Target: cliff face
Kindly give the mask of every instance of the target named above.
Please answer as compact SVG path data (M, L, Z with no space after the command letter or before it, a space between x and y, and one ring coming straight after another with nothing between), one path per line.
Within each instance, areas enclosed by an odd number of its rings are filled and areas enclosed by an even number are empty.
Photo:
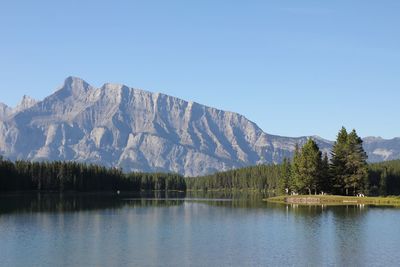
M11 108L10 108L6 105L2 103L0 103L0 119L4 119L5 118L10 114L11 110Z
M383 139L379 137L368 137L363 139L364 143L364 147L368 154L370 162L377 162L390 160L399 159L400 157L400 138L396 138L389 140Z
M135 89L122 85L106 84L99 88L95 88L79 78L68 77L58 91L41 101L37 102L29 98L25 97L19 106L13 109L0 105L0 153L11 159L46 160L71 160L82 161L110 166L118 166L127 171L161 171L176 172L190 176L200 175L234 168L263 163L278 163L293 153L296 143L303 144L308 137L294 138L275 136L264 133L257 125L237 113L227 112L162 94ZM323 150L328 151L332 143L314 136ZM373 159L378 160L382 158L380 154L376 152L379 147L374 147L375 153ZM394 153L389 156L384 155L386 160L400 155Z

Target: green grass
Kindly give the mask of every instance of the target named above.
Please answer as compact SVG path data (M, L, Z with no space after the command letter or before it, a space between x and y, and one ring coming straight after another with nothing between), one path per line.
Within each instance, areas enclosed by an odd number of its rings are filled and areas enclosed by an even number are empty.
M372 205L399 206L400 206L400 197L396 196L380 197L359 197L345 196L327 195L323 196L319 195L301 195L297 196L284 196L272 197L265 200L269 202L282 203L288 203L308 205L308 204L327 205L355 205L359 204ZM312 200L307 202L307 199Z

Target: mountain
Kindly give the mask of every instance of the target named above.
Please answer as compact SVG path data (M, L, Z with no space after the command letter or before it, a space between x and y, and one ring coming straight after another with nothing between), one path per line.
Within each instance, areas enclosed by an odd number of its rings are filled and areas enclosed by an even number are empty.
M0 153L9 159L46 160L72 160L100 164L110 167L118 166L127 171L164 171L175 172L190 176L194 176L246 166L264 163L277 163L292 155L296 145L305 143L308 137L291 138L272 135L265 133L254 123L239 114L220 110L159 93L153 93L116 84L105 84L97 89L80 78L69 77L55 93L38 102L26 96L15 109L0 106ZM367 138L366 147L372 160L377 161L400 157L400 139L388 140ZM332 144L330 141L314 136L321 149L328 152Z
M0 103L0 118L1 120L5 120L11 115L15 113L17 113L33 106L38 102L34 99L28 96L24 95L22 99L18 105L14 108L10 108L10 107L3 103Z
M11 108L10 108L6 105L2 103L0 103L0 119L4 119L5 118L10 114L11 110Z
M24 95L22 99L18 105L15 108L11 110L11 113L16 113L22 111L31 107L35 105L37 102L36 100L28 96Z
M364 149L368 152L369 160L372 162L377 162L391 160L400 159L400 138L396 138L389 140L384 139L379 137L368 137L363 139L364 143Z

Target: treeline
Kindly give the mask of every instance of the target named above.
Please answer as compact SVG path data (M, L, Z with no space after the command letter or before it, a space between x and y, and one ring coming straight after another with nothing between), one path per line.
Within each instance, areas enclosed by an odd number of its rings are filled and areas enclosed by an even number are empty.
M400 160L367 165L367 156L362 146L362 141L354 130L349 133L342 127L333 146L330 157L326 154L322 154L317 144L311 139L302 147L296 147L293 159L285 159L281 165L261 165L233 170L195 178L185 178L179 174L157 173L123 173L120 169L103 167L96 165L73 162L40 162L18 161L14 162L0 158L0 192L19 191L55 191L59 192L70 191L84 192L105 191L166 191L171 190L184 191L188 190L205 191L230 191L241 190L246 191L255 190L260 192L276 194L318 194L323 193L343 195L354 195L358 194L373 195L400 195Z
M394 160L390 161L372 164L369 167L369 180L370 188L369 190L371 195L379 195L383 196L394 195L400 195L400 160Z
M203 191L232 191L241 190L246 191L250 190L262 192L268 192L274 194L286 194L285 182L290 172L290 166L286 159L285 164L277 165L263 165L244 168L201 177L191 178L185 178L188 190ZM400 160L370 164L368 167L368 179L367 177L368 192L365 192L366 195L377 196L400 195ZM255 173L259 176L254 176Z
M273 190L277 187L279 179L281 175L281 165L260 165L256 166L248 167L232 170L225 172L221 172L206 176L191 178L185 178L186 184L188 190L199 190L203 191L212 190L246 190L269 191Z
M18 161L14 162L0 158L0 191L60 191L58 192L69 191L90 192L97 191L118 191L165 190L175 190L184 191L186 188L184 177L178 174L160 173L132 173L124 174L120 169L112 168L111 169L96 165L73 162L40 162Z
M296 147L295 154L292 160L286 159L279 165L263 165L245 168L194 178L185 178L188 190L254 190L276 194L319 194L324 193L342 195L355 195L359 194L370 195L400 195L400 160L367 165L367 156L362 146L362 140L353 129L349 134L346 129L342 128L339 133L332 149L330 157L326 154L322 154L317 144L311 138L302 148Z

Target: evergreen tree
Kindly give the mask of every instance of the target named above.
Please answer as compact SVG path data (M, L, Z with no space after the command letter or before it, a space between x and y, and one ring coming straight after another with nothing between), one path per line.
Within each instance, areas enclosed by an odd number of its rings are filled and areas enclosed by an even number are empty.
M300 168L301 154L300 149L298 144L297 143L295 147L294 154L291 169L291 179L289 184L289 188L291 192L299 192L300 189L302 185L300 184L299 183L298 175L300 172Z
M314 140L310 138L307 142L302 148L300 152L295 156L293 163L294 168L292 173L295 186L299 193L303 193L307 192L310 196L313 190L315 194L319 191L318 184L320 180L321 174L322 161L321 157L322 155L320 151L318 146Z
M379 183L379 194L382 196L386 196L387 194L387 184L388 172L386 167L384 167L380 176Z
M346 194L347 195L349 194L349 190L353 190L353 195L357 195L357 192L363 193L367 193L368 189L368 182L366 178L368 177L367 155L362 146L363 142L361 138L357 134L354 129L348 136L347 145L347 151L345 168L344 179Z
M332 182L330 174L328 153L327 155L326 151L323 156L322 162L321 165L321 171L319 183L319 189L325 193L332 192Z
M346 160L348 150L347 145L348 134L346 129L343 126L338 134L337 139L333 146L331 153L331 158L330 173L332 180L332 193L337 194L343 194L344 182L344 177L346 173Z
M278 181L278 192L281 194L286 194L288 193L291 181L291 164L289 159L285 158L281 166L281 176L279 180Z
M355 130L348 134L346 130L343 126L338 135L337 140L334 145L332 150L331 171L333 186L333 192L336 194L344 194L349 195L350 191L354 196L357 192L364 193L368 193L369 183L368 179L367 156L362 145L362 139L357 134Z

